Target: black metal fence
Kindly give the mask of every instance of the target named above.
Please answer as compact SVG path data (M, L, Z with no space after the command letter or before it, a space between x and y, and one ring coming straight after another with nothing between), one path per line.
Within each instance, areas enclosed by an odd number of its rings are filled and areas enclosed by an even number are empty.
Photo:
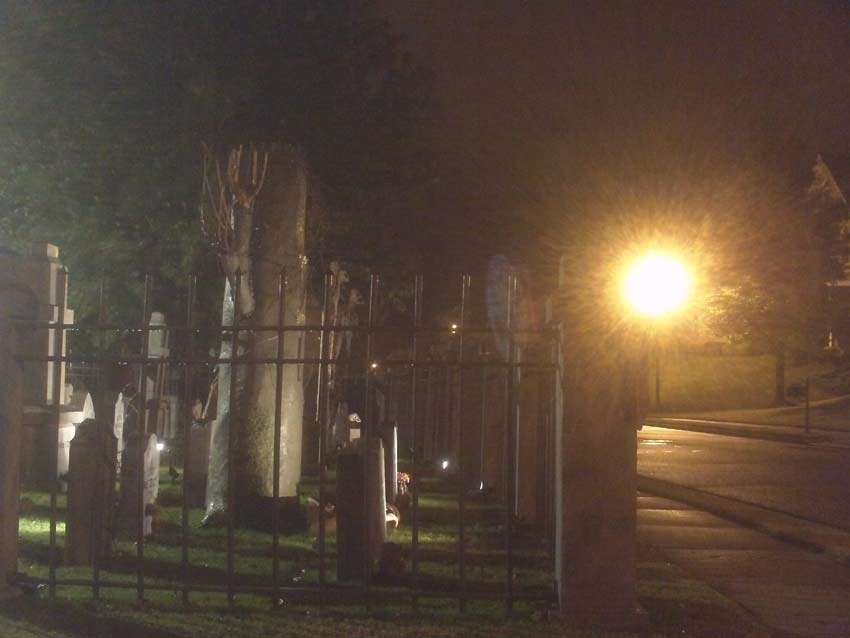
M319 518L316 546L317 576L315 582L285 578L280 570L281 526L279 479L273 482L271 517L271 574L250 584L237 579L236 523L233 498L228 498L225 535L226 569L224 583L199 582L190 559L194 531L187 483L184 479L180 507L180 564L167 583L147 575L143 476L144 446L139 445L134 581L103 578L100 551L93 552L90 578L59 578L57 540L60 482L49 481L49 561L46 577L26 576L30 582L47 584L51 599L59 586L89 586L95 599L107 588L134 588L140 601L148 590L178 590L187 604L192 592L224 592L231 606L237 594L267 595L276 602L283 598L318 602L355 602L368 607L380 601L405 600L416 606L421 597L456 598L462 611L472 599L502 599L508 612L519 598L553 600L554 486L556 415L555 393L559 367L558 332L540 322L534 323L519 297L517 278L507 276L498 292L475 290L470 276L463 276L449 320L425 313L423 277L414 279L409 311L395 315L402 318L387 326L380 320L381 282L377 276L369 277L363 323L342 325L330 311L330 294L337 282L325 275L320 303L315 303L304 324L284 322L288 279L281 272L278 290L278 322L274 325L255 325L236 319L231 326L199 326L196 322L196 282L191 280L183 325L149 326L153 281L146 278L141 321L135 326L109 324L104 308L96 325L84 327L56 322L28 322L32 328L54 331L58 352L63 354L68 334L76 330L123 331L139 337L136 352L19 357L24 360L82 365L97 389L108 365L128 366L138 380L139 405L148 405L146 370L163 365L181 376L181 405L186 406L200 392L199 379L208 379L210 368L222 364L237 366L274 365L276 378L272 471L276 480L281 472L282 393L285 366L313 366L315 383L315 413L304 412L313 425L304 429L315 446ZM360 437L366 442L376 435L380 419L398 422L402 461L410 476L409 546L410 572L392 584L374 583L372 558L365 552L362 581L352 585L335 583L328 573L329 555L326 510L330 489L329 463L334 451L329 425L333 410L328 379L342 365L360 382L350 386L363 393ZM423 540L422 498L430 489L439 490L452 506L455 549L450 560L454 578L438 580L423 577ZM234 347L229 358L197 353L197 339L201 332L210 330L235 343L241 333L270 333L278 339L276 357L241 356ZM545 551L540 570L547 587L522 587L517 581L517 544ZM480 518L471 523L469 514L485 500L500 519L487 518L493 542L470 551L470 529L482 536ZM180 345L166 359L149 357L149 341L153 331L168 331ZM190 438L191 413L182 409L182 477L189 477L190 465L204 460L193 457ZM503 583L482 583L470 577L471 554L475 565L503 563ZM347 333L362 345L362 356L341 361L329 343ZM61 365L54 365L54 427L59 435ZM227 495L234 495L233 427L229 428ZM286 356L286 338L306 339L315 338L297 357ZM368 546L371 501L366 488L361 510ZM362 453L363 476L369 477L368 454ZM143 434L148 428L145 410L138 426ZM235 278L235 299L239 298L240 277Z

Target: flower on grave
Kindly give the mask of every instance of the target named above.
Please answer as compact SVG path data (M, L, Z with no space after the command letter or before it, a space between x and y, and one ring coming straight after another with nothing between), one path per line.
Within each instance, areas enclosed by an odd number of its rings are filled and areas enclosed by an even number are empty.
M399 472L398 471L397 476L398 493L402 494L406 494L411 480L409 473Z

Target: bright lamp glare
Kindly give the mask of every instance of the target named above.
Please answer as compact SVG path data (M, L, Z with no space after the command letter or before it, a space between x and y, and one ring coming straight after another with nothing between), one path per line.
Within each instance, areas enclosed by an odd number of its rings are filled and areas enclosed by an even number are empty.
M638 260L629 270L625 279L623 292L626 300L633 310L642 315L657 318L672 313L684 305L691 293L692 283L690 275L681 261L669 255L651 253Z

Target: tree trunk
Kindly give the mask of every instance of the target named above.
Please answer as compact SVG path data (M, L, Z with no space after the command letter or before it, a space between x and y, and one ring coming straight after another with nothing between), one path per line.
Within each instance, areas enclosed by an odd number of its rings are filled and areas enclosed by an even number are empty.
M233 422L233 495L237 521L255 524L270 520L269 510L264 507L274 490L273 459L276 400L276 364L237 364L231 403L232 365L220 363L217 417L212 427L207 492L207 518L226 510L229 428ZM280 273L284 268L289 283L286 288L284 320L285 325L304 324L306 262L304 256L307 181L306 170L293 148L283 147L271 151L266 185L258 199L250 258L241 261L250 265L252 276L243 278L240 287L252 285L251 317L241 316L248 304L240 303L240 325L277 326L279 308L278 285ZM300 476L303 403L302 365L290 364L283 367L283 385L280 399L281 419L279 491L280 497L295 497ZM241 330L237 357L269 359L277 356L277 333L273 331L255 331ZM284 358L302 357L304 334L289 331L284 337ZM222 326L232 326L235 309L229 277L225 283L222 311ZM230 339L222 339L222 358L228 357L232 347Z
M252 323L263 326L278 325L279 305L278 289L280 273L284 268L288 281L285 294L284 321L286 325L303 325L305 321L305 295L306 263L304 242L306 217L307 175L303 163L293 149L287 147L271 152L268 181L258 201L258 221L253 248L253 280L256 302ZM246 397L236 452L238 493L242 498L239 507L244 511L252 508L251 503L273 496L274 484L273 461L277 366L273 363L247 366ZM295 497L301 472L302 426L304 399L303 366L298 363L283 366L283 382L280 400L281 414L279 492L281 497ZM252 332L247 346L251 358L275 358L278 350L277 332ZM299 332L284 333L284 356L288 359L303 356L305 335Z

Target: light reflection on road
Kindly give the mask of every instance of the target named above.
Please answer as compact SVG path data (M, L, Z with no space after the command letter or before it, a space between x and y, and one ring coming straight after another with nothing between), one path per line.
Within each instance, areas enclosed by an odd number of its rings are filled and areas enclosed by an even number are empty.
M831 432L829 441L806 444L657 428L646 426L638 434L638 473L725 497L784 512L813 521L850 530L850 503L847 478L850 474L850 432Z
M640 445L656 447L665 446L670 446L670 448L682 448L683 446L674 442L672 439L639 439L638 443ZM691 453L695 453L703 451L698 448L687 450ZM660 452L666 453L670 453L674 451L673 449L664 449Z

